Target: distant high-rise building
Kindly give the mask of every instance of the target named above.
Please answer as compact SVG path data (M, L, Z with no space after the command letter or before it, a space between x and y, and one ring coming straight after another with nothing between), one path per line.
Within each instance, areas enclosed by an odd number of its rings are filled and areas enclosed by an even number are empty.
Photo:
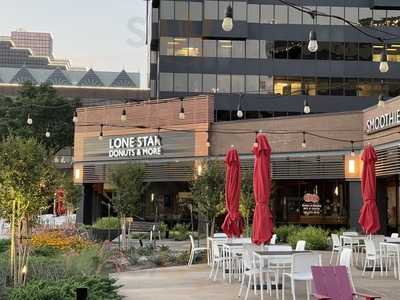
M31 32L19 30L11 32L11 39L14 43L16 47L23 48L28 48L32 50L32 54L36 56L46 56L53 59L53 39L51 33L39 32Z

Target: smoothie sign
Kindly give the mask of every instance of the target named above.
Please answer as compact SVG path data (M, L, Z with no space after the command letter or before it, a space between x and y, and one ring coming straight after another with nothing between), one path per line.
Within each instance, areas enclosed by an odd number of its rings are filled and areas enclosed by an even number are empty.
M369 134L386 129L392 127L400 125L400 109L396 109L398 110L393 111L377 116L375 116L367 120L366 129L367 133Z
M111 138L109 141L108 157L113 158L122 158L135 157L154 156L158 156L162 155L162 145L160 137L157 135L150 135L146 136L122 137Z

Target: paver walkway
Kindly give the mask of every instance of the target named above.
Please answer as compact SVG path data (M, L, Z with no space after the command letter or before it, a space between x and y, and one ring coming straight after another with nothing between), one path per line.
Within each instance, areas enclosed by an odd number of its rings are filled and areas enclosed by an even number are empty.
M121 290L121 295L125 296L127 300L165 300L210 299L217 300L238 299L239 283L236 281L230 284L222 280L221 276L214 282L208 280L209 267L203 264L201 265L193 265L190 269L186 266L146 270L116 274L115 276L124 287ZM381 277L378 271L375 275L375 279L371 279L368 272L365 277L361 277L361 271L357 269L353 268L353 277L357 291L380 295L384 300L396 300L400 299L400 281L395 279L392 272L389 277ZM296 295L298 300L305 299L305 285L299 282L296 286ZM251 291L249 295L249 299L260 299L260 295L256 296ZM326 265L329 254L325 252L323 255L324 264ZM276 299L274 295L270 298L266 293L264 299L269 300ZM292 299L290 294L287 291L285 299Z

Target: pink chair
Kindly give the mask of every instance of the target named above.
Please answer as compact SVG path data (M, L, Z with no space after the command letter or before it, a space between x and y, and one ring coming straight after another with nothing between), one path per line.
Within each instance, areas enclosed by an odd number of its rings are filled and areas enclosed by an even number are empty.
M358 293L353 290L350 279L349 280L348 272L345 266L326 266L322 267L318 266L312 266L311 269L313 277L313 291L312 295L317 299L322 300L328 299L333 300L353 300L355 296L362 297L367 300L371 300L380 298L382 297Z

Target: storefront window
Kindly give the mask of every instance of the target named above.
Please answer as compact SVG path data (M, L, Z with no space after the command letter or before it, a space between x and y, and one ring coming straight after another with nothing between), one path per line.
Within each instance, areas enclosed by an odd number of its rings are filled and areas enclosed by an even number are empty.
M372 60L375 62L380 62L381 58L381 54L383 50L384 47L381 45L373 45L372 50L372 56L373 54Z
M318 6L317 8L318 12L322 14L317 16L316 19L317 24L322 25L329 25L330 23L330 7L322 6Z
M226 75L218 74L217 77L217 89L218 93L230 93L230 75Z
M358 10L358 8L356 7L345 7L345 18L350 22L354 24L352 25L357 25L359 21Z
M274 94L281 95L290 95L290 86L288 80L285 78L287 77L275 77L274 80Z
M345 16L345 12L343 0L342 1L338 1L336 0L338 6L336 7L331 6L331 15L333 16L337 16L343 18L342 20L334 17L331 17L331 25L344 25L344 20L343 20ZM340 5L342 5L341 7ZM341 2L343 3L340 3Z
M232 93L243 93L245 92L244 83L244 75L233 75L231 76L232 84Z
M187 73L174 73L174 91L177 92L187 92L188 88L187 87Z
M301 95L302 93L302 85L301 78L299 78L293 77L295 78L290 78L290 80L288 80L290 91L290 95Z
M261 5L260 19L260 23L267 24L273 24L274 22L274 6L272 5Z
M317 59L320 60L329 60L330 58L330 43L328 42L319 42L318 44Z
M289 41L288 44L288 58L291 59L301 59L302 57L302 46L301 48L302 43L298 41Z
M305 12L303 12L303 24L313 24L314 20L310 15L311 14L309 14ZM305 6L304 9L306 11L315 11L316 9L316 7L314 6Z
M190 1L189 10L189 17L191 21L202 21L202 3L200 2L196 2Z
M316 53L314 52L310 52L308 49L308 41L304 41L302 44L302 49L303 59L310 59L312 60L316 58Z
M246 57L249 58L254 58L258 59L259 57L259 40L247 40L246 43Z
M358 44L356 43L345 43L345 60L354 61L358 60Z
M161 71L160 76L160 91L173 91L173 73L162 73Z
M397 47L390 46L392 47L387 48L387 52L388 56L387 55L388 61L393 62L400 62L400 45L393 45Z
M188 20L188 2L186 1L175 1L175 20Z
M277 59L287 59L287 41L275 41L274 44L274 57Z
M368 43L359 43L359 60L362 61L372 61L372 45Z
M259 93L259 76L255 75L246 75L246 93Z
M229 58L231 57L232 43L232 41L230 40L218 40L218 57L222 57Z
M317 95L316 94L316 79L312 77L307 77L303 78L303 84L304 90L306 95L313 96Z
M302 22L302 14L301 10L291 7L289 7L289 24L301 24Z
M330 46L331 52L331 59L334 60L344 60L344 43L342 42L331 42L331 48Z
M175 39L174 37L174 52L175 56L188 56L188 39L186 38L180 38L176 37Z
M317 94L320 95L329 95L329 78L324 78L320 77L322 78L317 78Z
M216 91L217 86L216 85L216 74L203 74L203 92L209 93L215 91Z
M202 39L200 38L189 38L189 42L188 55L191 56L202 56Z
M174 1L161 1L160 6L160 19L171 20L175 19L174 18Z
M260 76L260 94L269 94L273 93L273 77L271 76Z
M355 78L345 78L345 96L356 96L357 94L357 79Z
M217 51L216 45L216 41L214 40L203 40L203 55L206 57L216 57Z
M343 96L344 92L344 82L342 78L333 78L331 79L330 88L330 95L341 96Z
M232 58L244 58L245 56L245 41L232 41Z
M218 20L218 2L216 1L204 1L204 19L214 20ZM162 0L161 4L163 2Z
M248 4L247 15L247 22L250 23L259 23L260 21L260 10L259 12L260 5L256 4Z
M264 59L268 59L273 57L274 42L270 41L262 40L260 40L260 58Z
M372 23L372 10L368 8L362 7L360 7L359 10L359 18L358 23L359 23L364 26L370 26Z
M275 5L275 24L287 24L288 22L288 6L284 5Z
M198 92L198 93L202 91L202 74L199 74L189 73L189 92Z
M218 1L219 10L218 14L219 18L219 20L223 20L224 16L225 18L225 13L226 9L230 4L231 6L231 2L227 1ZM233 13L235 13L235 9L233 9ZM235 20L235 18L232 19Z
M160 55L174 56L174 39L171 37L160 37Z
M239 21L246 21L247 19L247 2L240 1L237 1L233 2L233 19ZM225 11L224 12L225 14Z
M377 81L372 79L364 79L360 78L358 81L357 95L360 96L366 96L379 95L381 89L381 85L380 82Z

